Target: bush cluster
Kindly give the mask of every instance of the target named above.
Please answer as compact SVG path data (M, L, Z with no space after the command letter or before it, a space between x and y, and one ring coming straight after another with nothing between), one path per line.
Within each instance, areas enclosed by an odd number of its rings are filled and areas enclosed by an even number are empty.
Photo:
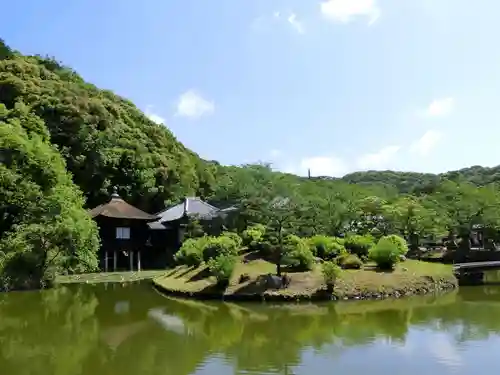
M314 256L310 248L307 240L299 237L295 235L289 235L284 239L284 244L286 257L285 262L289 265L298 270L303 271L312 270L314 263Z
M363 261L369 259L375 262L379 269L393 269L396 263L400 261L408 251L408 245L402 237L395 235L383 236L375 245L373 236L349 235L345 239L320 235L309 238L302 238L295 235L287 235L283 240L283 254L282 264L301 271L311 270L314 266L316 256L324 260L323 271L325 281L332 282L341 268L348 269L362 269ZM219 237L206 236L187 239L175 256L176 262L190 266L199 266L202 262L206 263L211 272L217 279L219 283L226 283L230 278L233 271L240 248L244 245L250 248L258 248L266 255L271 255L277 246L276 239L269 236L262 225L255 225L243 231L242 237L232 232L225 232Z
M191 238L184 241L181 247L175 256L176 263L185 264L189 266L199 266L203 261L207 262L221 255L232 257L238 255L242 240L236 233L226 232L224 234L218 237L207 236L196 238Z
M184 241L181 247L175 256L176 263L198 267L202 262L206 262L208 268L211 274L216 277L218 286L223 287L227 286L233 272L238 254L242 244L242 240L236 233L230 232L225 232L219 237L206 236L197 238L191 238Z
M327 261L332 260L341 255L347 252L344 246L344 240L340 238L321 235L317 235L309 238L309 246L314 256L318 257Z
M386 270L392 270L394 267L402 258L408 251L408 246L406 242L402 237L395 235L383 236L374 247L370 251L369 257L376 263L378 268Z
M363 266L363 261L355 254L347 254L337 258L337 264L344 269L361 269Z
M222 254L210 259L207 263L207 265L212 275L216 277L218 285L222 287L226 287L229 283L231 277L236 263L236 257Z
M350 235L345 238L344 245L348 252L357 256L362 259L368 256L370 250L375 244L374 238L370 235Z
M237 256L240 248L237 243L242 241L236 241L233 236L222 235L218 237L209 237L204 246L203 251L203 260L206 262L221 255L230 256ZM237 236L237 234L233 234Z
M199 238L190 238L184 241L181 247L174 257L175 261L180 264L197 267L202 263L203 259L203 251L206 243L209 237L201 237Z
M257 224L250 227L243 231L241 237L243 246L245 246L251 250L255 250L259 248L261 243L263 240L266 230L265 226L261 224Z

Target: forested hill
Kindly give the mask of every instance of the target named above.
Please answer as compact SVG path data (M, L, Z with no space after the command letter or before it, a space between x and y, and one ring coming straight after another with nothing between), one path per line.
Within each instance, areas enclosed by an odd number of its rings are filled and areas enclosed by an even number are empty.
M344 176L342 180L350 183L361 184L381 184L396 187L399 192L404 193L414 193L419 192L437 184L441 181L446 180L469 182L477 186L484 186L492 183L496 183L500 182L500 165L492 168L479 166L473 166L454 171L451 171L439 174L410 172L388 171L376 171L356 172Z
M479 213L493 224L493 207L500 207L500 195L495 187L477 189L476 186L498 181L499 169L474 167L437 176L429 174L393 172L359 172L337 179L309 179L273 171L262 164L239 167L224 166L201 159L196 153L183 146L166 127L152 122L130 101L86 82L75 72L52 58L24 55L11 49L0 40L0 283L7 274L11 283L28 283L44 278L49 270L70 272L95 269L98 240L97 229L85 210L108 200L113 186L117 186L121 196L131 203L149 212L156 212L186 196L198 196L225 206L259 196L261 203L277 196L290 196L304 208L301 226L293 229L297 234L337 233L349 223L363 223L364 218L395 217L390 227L384 222L384 231L406 232L401 223L418 223L418 233L441 233L446 229L466 228ZM403 220L403 212L420 215L418 221ZM244 222L264 222L263 216L246 216ZM359 231L370 230L381 223L367 222ZM414 193L414 197L404 197L400 193Z

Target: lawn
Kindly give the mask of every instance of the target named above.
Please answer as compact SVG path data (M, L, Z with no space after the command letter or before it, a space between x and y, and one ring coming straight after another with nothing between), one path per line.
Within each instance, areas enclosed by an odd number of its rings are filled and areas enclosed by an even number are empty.
M399 294L421 294L432 290L440 282L455 283L451 266L437 263L430 263L414 260L408 260L399 264L393 272L379 272L373 264L365 264L362 270L342 270L341 274L335 285L334 294L339 298L379 298L390 295ZM277 272L275 265L258 257L258 253L249 253L241 257L235 268L228 287L222 294L226 297L237 295L258 295L277 294L285 296L310 297L324 287L320 264L315 265L312 271L304 272L290 272L291 282L287 288L278 290L269 290L259 279L264 275ZM214 293L216 281L210 274L206 266L203 264L198 267L179 266L154 279L155 284L164 291L169 292L192 294L201 296ZM240 283L241 274L249 275L249 280Z
M56 282L61 284L78 283L91 283L114 282L129 282L155 278L165 274L167 270L145 270L143 271L110 272L79 274L75 275L59 276L57 277Z

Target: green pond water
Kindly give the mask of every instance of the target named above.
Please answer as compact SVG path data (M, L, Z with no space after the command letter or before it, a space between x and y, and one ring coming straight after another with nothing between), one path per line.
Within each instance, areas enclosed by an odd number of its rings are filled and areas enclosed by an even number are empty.
M127 375L204 374L209 375L242 374L363 374L378 375L500 374L500 285L464 288L452 294L387 301L370 301L296 305L207 303L166 298L153 291L149 281L127 285L109 284L64 286L43 292L17 292L0 294L0 375L101 375L114 374Z

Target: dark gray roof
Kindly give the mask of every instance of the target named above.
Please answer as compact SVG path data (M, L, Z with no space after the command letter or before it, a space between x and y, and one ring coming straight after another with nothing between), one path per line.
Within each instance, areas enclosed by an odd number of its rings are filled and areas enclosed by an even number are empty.
M159 218L157 221L149 224L150 229L165 229L164 223L177 220L183 217L185 214L190 217L198 217L201 219L211 219L218 216L220 211L219 209L196 197L185 198L183 202L162 211L156 214Z

